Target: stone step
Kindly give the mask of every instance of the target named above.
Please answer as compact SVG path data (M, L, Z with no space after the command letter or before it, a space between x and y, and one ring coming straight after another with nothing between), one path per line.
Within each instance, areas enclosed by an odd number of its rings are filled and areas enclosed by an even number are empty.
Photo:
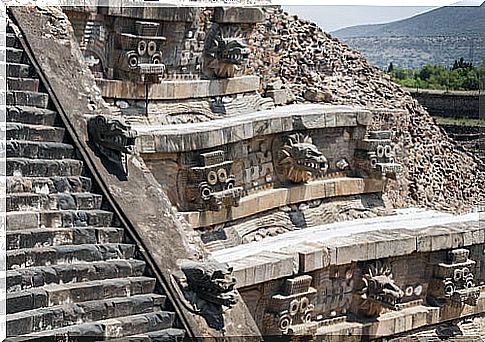
M6 91L7 105L12 106L30 106L40 108L47 108L49 101L49 95L45 93L29 91L19 90ZM16 76L19 77L29 77L27 76Z
M35 267L7 271L6 287L8 293L20 291L33 288L36 288L51 284L65 284L77 282L81 282L108 279L143 276L146 265L144 261L135 259L126 260L122 259L114 259L112 260L102 261L87 263L80 263Z
M156 281L155 278L145 277L129 277L127 278L109 279L67 284L54 284L45 286L7 294L7 314L14 313L59 305L106 299L120 297L127 297L137 295L153 293Z
M7 250L16 250L26 248L30 248L78 244L87 244L120 243L123 241L123 234L124 232L122 228L108 227L72 227L68 228L39 228L26 230L12 231L6 232L6 246Z
M8 77L21 78L29 78L34 75L31 67L29 64L21 63L8 62L6 66L6 76ZM13 89L9 89L7 90L11 90Z
M66 227L86 227L90 226L97 227L110 227L113 219L113 213L108 211L100 210L56 210L52 211L23 211L7 212L7 231L12 231L28 229L43 228L49 227L53 228Z
M24 78L12 77L8 77L7 80L7 89L10 90L20 90L38 92L39 88L39 79L33 78Z
M161 310L167 297L153 293L146 295L138 295L127 297L114 298L75 303L31 310L10 314L7 319L7 331L23 334L28 334L39 331L47 331L74 325L80 322L86 323L109 319L154 312Z
M6 251L7 259L7 270L13 270L21 268L67 264L71 264L81 262L90 262L115 259L129 259L133 258L135 251L135 246L131 244L113 243L105 244L93 244L71 245L66 245L43 247L28 248L16 250L10 250Z
M15 122L22 123L39 125L54 126L58 113L54 111L47 109L40 108L29 106L7 106L7 122Z
M163 329L163 330L130 336L126 336L122 338L118 339L111 339L110 342L160 342L164 341L169 342L180 342L184 341L185 335L185 330L174 328Z
M57 160L41 159L19 158L13 157L7 159L7 176L36 176L41 177L64 176L81 176L83 169L83 164L80 160L70 159Z
M14 33L6 33L6 39L7 47L18 48L22 48L20 42Z
M6 125L6 140L23 140L43 142L53 142L60 143L64 140L65 134L65 129L58 127L39 125L25 124L21 123L7 122Z
M97 194L87 193L56 193L52 194L32 193L16 193L6 195L6 207L7 211L31 211L35 209L40 210L85 210L100 209L102 202L102 196Z
M47 177L20 177L10 176L6 178L6 192L11 194L14 193L26 193L26 192L47 194L58 193L73 193L90 192L92 183L90 178L81 176Z
M117 338L134 335L160 331L171 328L173 324L175 316L173 312L161 311L157 312L128 316L72 326L49 331L30 334L26 336L9 337L16 332L7 331L7 337L6 342L35 341L46 341L47 337L50 341L65 340L66 336L70 337L69 341L79 341L74 337L86 337L85 341L96 341Z
M23 57L24 55L24 50L22 49L11 47L7 47L6 50L6 59L7 63L22 63L24 59Z
M9 140L6 142L7 158L15 157L18 158L41 159L75 159L75 151L72 145L63 143L51 142L20 140Z

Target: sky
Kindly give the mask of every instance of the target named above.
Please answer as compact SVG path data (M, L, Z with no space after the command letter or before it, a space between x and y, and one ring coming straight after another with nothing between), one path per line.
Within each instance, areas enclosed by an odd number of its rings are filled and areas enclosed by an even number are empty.
M284 10L291 14L295 14L301 17L315 22L327 32L331 32L346 27L364 24L372 24L385 23L410 17L444 5L480 5L484 0L467 0L456 3L456 1L438 0L423 0L419 1L408 0L404 1L400 0L394 0L392 6L380 6L381 0L340 0L339 3L345 5L331 5L337 2L332 0L318 1L300 0L304 2L294 0L290 0L289 3L303 3L305 6L283 5L283 1L276 1L282 5ZM411 6L411 4L422 4L422 6Z

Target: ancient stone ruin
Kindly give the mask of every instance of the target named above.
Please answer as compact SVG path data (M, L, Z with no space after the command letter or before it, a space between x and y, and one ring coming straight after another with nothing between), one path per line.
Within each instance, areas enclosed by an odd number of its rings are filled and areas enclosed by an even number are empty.
M165 7L155 3L127 6L106 3L102 6L12 6L7 8L7 163L6 167L7 243L7 341L39 341L51 336L59 340L177 341L210 338L258 341L276 337L290 340L351 341L386 339L392 341L416 340L424 336L479 338L484 335L485 289L485 232L480 220L484 189L484 169L476 157L458 148L410 96L354 52L320 30L316 25L285 14L278 6L244 7Z

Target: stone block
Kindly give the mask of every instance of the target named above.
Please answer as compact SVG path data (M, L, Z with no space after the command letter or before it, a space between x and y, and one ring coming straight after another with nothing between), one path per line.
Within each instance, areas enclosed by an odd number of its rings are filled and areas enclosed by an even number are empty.
M322 244L314 242L305 242L305 243L297 245L297 250L299 258L299 272L305 273L325 268L329 266L332 258L331 253L332 250L328 248Z
M6 326L7 330L7 337L22 335L30 333L34 329L33 321L33 317L31 313L27 312L21 312L23 313L16 314L8 318L7 317L7 322Z
M326 90L327 91L320 90L315 88L312 88L308 89L304 92L303 97L307 100L313 102L331 102L333 98L333 96L331 92Z
M427 324L434 324L439 323L440 319L440 308L436 308L432 307L434 308L429 308L429 310L427 314Z
M387 231L383 231L371 232L367 234L371 236L378 237L379 241L375 241L376 255L375 254L376 259L389 257L393 256L404 255L410 254L416 251L416 238L413 236L405 233L405 232L397 230Z
M361 179L357 179L353 178L355 179L340 179L334 180L335 188L335 196L350 195L362 193L364 189L364 185L362 180Z
M327 183L324 184L325 190L325 196L328 197L334 197L336 194L336 186L335 181L332 180Z
M286 89L275 89L273 90L267 90L265 94L266 97L269 97L273 99L275 105L283 105L287 103L288 99Z
M376 324L370 324L369 329L369 335L373 337L378 337L387 336L395 334L395 331L397 315L393 311L380 316L377 320Z
M372 260L375 255L375 246L371 245L370 251L369 249L369 245L367 240L357 239L355 235L350 237L342 237L336 238L331 240L331 246L336 249L336 265L343 265L348 264L354 261L365 260ZM374 248L372 251L372 246Z
M356 120L357 124L365 126L367 126L371 125L372 121L372 113L368 111L364 111L366 112L358 112L356 118Z
M412 326L411 326L410 330L419 328L420 327L425 326L427 323L427 319L428 311L426 310L416 310L416 311L412 316L412 323L411 321Z
M457 231L448 226L434 226L431 228L423 229L418 232L414 232L417 236L417 252L427 252L459 247L463 246L463 236L461 231Z
M357 115L354 113L336 113L336 125L339 127L347 127L356 126L357 124Z
M262 22L265 18L263 11L259 8L253 7L215 7L213 15L213 21L219 23L228 23L251 24L258 23Z
M298 121L295 122L295 126L297 126L299 130L300 129L313 129L322 128L326 127L326 113L320 113L322 114L310 115L306 115L298 116ZM300 124L303 127L298 127L296 123Z
M38 228L39 220L39 213L35 212L11 212L7 214L6 222L8 230L17 230L33 228Z
M336 116L337 114L332 112L328 112L326 113L325 114L325 127L336 127L337 125L337 121Z

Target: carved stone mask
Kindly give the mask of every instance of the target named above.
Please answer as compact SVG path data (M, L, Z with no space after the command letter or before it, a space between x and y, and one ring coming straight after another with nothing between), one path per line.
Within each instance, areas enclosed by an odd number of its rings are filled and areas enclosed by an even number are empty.
M313 143L310 137L298 133L286 137L284 144L279 152L277 165L280 169L287 180L296 183L306 182L313 177L320 175L324 175L327 171L328 167L328 161Z
M203 70L206 76L212 77L223 78L234 77L236 73L241 69L241 65L245 64L250 54L250 50L243 40L229 33L223 34L223 29L217 24L213 24L204 44L204 57Z
M230 307L237 303L237 299L235 291L236 278L232 274L233 268L221 263L211 262L202 263L192 262L186 262L180 267L185 276L189 287L200 297L209 302Z
M404 296L404 293L394 281L392 275L390 266L387 264L383 264L378 262L374 265L369 265L367 273L363 277L364 286L362 289L362 296L369 315L375 315L379 313L383 307L394 310L397 310L397 305Z
M229 39L223 39L223 46L219 52L220 59L225 63L241 65L248 59L250 51L246 44L239 40L235 39Z
M137 135L135 131L131 130L131 127L114 118L108 118L104 116L98 116L89 120L88 128L92 139L99 145L105 148L118 152L130 154L134 152L135 144L135 140Z

